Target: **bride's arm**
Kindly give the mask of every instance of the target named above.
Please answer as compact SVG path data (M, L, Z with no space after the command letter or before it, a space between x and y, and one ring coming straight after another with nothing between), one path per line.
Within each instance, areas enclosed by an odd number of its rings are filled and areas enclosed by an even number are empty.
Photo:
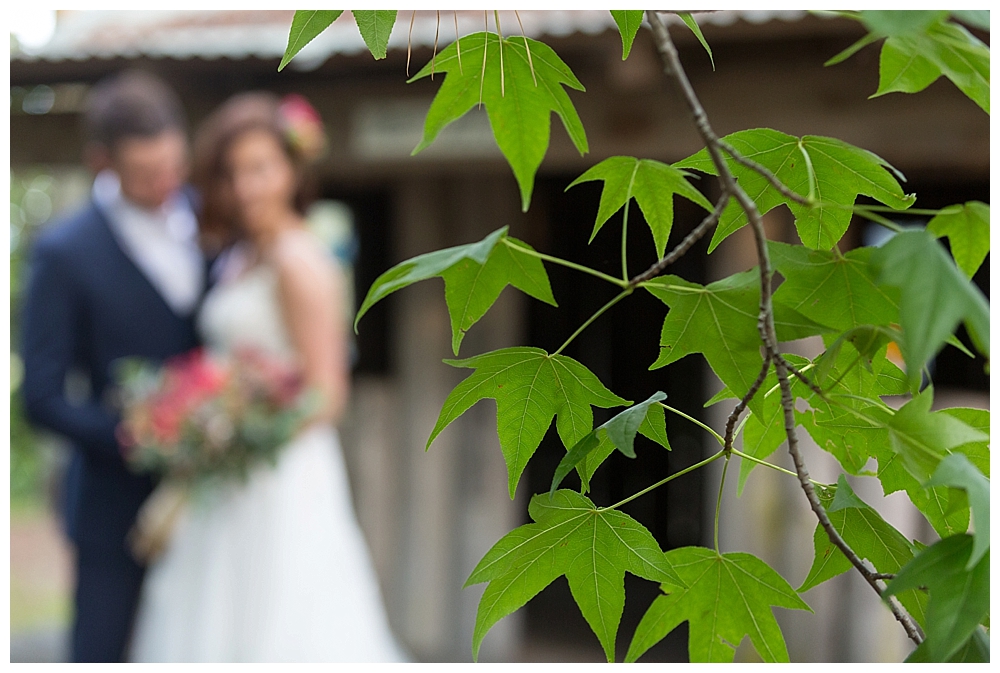
M292 235L286 237L273 249L273 259L278 272L278 282L282 308L289 334L300 360L307 385L323 394L323 405L317 415L323 420L339 421L348 400L350 382L348 362L347 338L343 304L344 298L339 276L335 267L306 237Z

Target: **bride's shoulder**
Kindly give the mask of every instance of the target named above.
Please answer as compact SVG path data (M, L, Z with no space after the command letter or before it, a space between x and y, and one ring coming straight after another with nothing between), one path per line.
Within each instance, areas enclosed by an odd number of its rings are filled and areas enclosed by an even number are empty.
M319 239L305 228L295 228L282 233L270 252L271 261L278 274L279 280L293 286L310 286L316 288L332 289L337 282L338 277L336 264Z
M298 227L282 232L271 251L272 261L281 269L287 270L291 269L302 268L312 272L332 273L336 268L335 263L323 244L313 233L306 229Z

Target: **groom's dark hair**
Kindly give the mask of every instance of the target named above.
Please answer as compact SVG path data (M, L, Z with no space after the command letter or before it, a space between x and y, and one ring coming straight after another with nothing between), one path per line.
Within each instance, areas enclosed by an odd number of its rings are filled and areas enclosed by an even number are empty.
M186 128L183 108L175 92L161 79L147 72L139 70L129 70L102 79L91 89L86 102L84 116L84 126L88 141L102 146L112 153L121 141L130 137L151 138L165 131L174 129L184 132Z

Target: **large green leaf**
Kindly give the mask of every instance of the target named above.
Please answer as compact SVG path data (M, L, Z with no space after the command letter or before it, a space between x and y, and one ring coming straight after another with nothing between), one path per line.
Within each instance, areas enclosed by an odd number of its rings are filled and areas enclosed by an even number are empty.
M962 489L966 491L971 510L973 524L975 529L973 550L967 564L967 570L975 565L989 549L990 513L990 481L981 474L963 453L952 453L941 460L928 486L946 486Z
M817 488L821 503L826 507L831 524L860 558L868 560L878 573L896 573L914 557L914 549L905 536L889 524L872 508L857 497L842 474L836 487ZM807 577L798 591L804 592L853 568L851 563L830 540L822 526L817 524L814 536L814 560ZM905 608L919 623L923 623L926 603L926 596L917 591L907 591L900 594L900 600Z
M953 82L962 92L989 114L990 109L989 48L964 28L951 22L939 20L925 26L915 25L911 30L901 31L888 37L883 45L880 57L880 80L878 89L873 97L892 92L916 93L924 89L943 75Z
M702 353L716 374L736 397L743 397L759 374L763 362L760 352L760 338L757 329L759 306L759 273L752 269L704 286L671 275L659 277L641 284L651 293L670 307L662 328L659 357L650 368L655 369L668 365L691 353ZM780 340L792 340L824 332L829 330L786 306L775 306L775 324Z
M982 293L964 277L942 247L927 230L900 232L881 248L872 253L871 264L879 270L878 283L898 288L901 296L899 321L903 334L902 352L907 365L907 373L914 388L919 383L924 365L941 348L960 322L964 321L976 347L989 357L989 305Z
M971 201L960 206L956 206L943 210L928 223L927 230L939 237L948 236L951 251L957 265L968 278L972 278L983 262L990 249L990 205L977 201Z
M292 20L286 49L278 68L279 72L310 42L321 33L341 15L344 10L296 10Z
M643 18L644 10L609 10L619 29L622 43L622 60L626 60L630 52L635 37L640 27Z
M457 355L465 334L490 308L508 284L543 302L556 306L547 275L540 259L528 253L532 248L524 242L507 237L513 245L501 244L495 245L485 263L481 264L470 256L464 257L441 273L445 283L445 296L451 318L453 352Z
M990 410L973 408L952 407L943 409L939 412L957 418L965 424L983 433L986 439L961 445L953 450L963 453L978 470L989 479L990 477L990 451L989 446L990 424Z
M943 486L926 487L911 475L904 466L902 457L887 446L875 448L874 452L878 462L877 476L881 484L885 496L898 491L905 491L911 502L930 524L938 535L944 537L964 533L968 528L970 520L969 508L962 503L953 501L955 491Z
M521 607L558 577L565 574L575 601L601 643L609 661L613 661L616 636L625 601L624 576L626 572L676 588L685 586L647 529L628 516L615 510L599 509L586 497L569 490L559 490L553 496L535 495L528 507L533 521L510 532L495 544L474 569L465 586L489 581L479 605L473 640L473 654L476 658L484 636L497 621Z
M566 475L584 461L588 461L587 469L580 472L585 490L589 489L589 478L598 465L610 454L610 449L606 454L601 450L609 446L611 450L616 448L629 458L635 458L634 442L636 434L641 433L670 450L665 431L665 420L662 407L658 403L666 398L666 394L658 391L644 401L624 410L593 430L576 443L561 460L554 474L550 492L554 492Z
M528 347L515 347L490 352L463 360L445 360L451 366L476 369L474 373L463 381L449 394L427 443L428 448L441 431L481 399L492 398L497 402L497 427L501 448L508 468L509 492L512 499L521 473L537 448L555 416L558 433L567 450L592 430L593 424L591 405L606 408L630 404L607 389L594 374L577 361L562 355L550 355L541 349Z
M891 165L875 154L833 138L806 135L800 138L762 127L738 132L722 138L744 156L766 167L791 190L801 195L814 198L816 204L810 207L793 202L776 190L766 178L727 156L727 164L744 190L754 200L762 215L780 204L788 205L795 217L795 225L803 243L814 250L829 250L840 240L850 223L853 205L859 195L869 196L893 208L904 209L913 204L915 197L906 195L890 171L898 173ZM747 223L746 214L733 199L722 214L710 246L710 252L723 240ZM717 171L707 151L701 151L673 165L716 175Z
M887 587L885 595L898 595L903 591L925 587L930 591L924 627L927 661L946 661L965 645L989 611L989 552L971 568L966 568L973 548L973 538L967 535L957 535L941 540L922 552L901 570Z
M626 656L626 661L634 661L684 621L689 621L689 658L691 662L732 662L737 647L747 634L754 648L765 662L788 662L788 655L783 636L770 606L811 610L781 576L759 559L747 553L720 554L714 550L698 547L685 547L668 551L664 556L687 587L681 588L665 585L661 587L666 594L655 599L638 626Z
M607 159L592 167L570 184L567 189L584 182L603 180L604 186L594 227L590 238L591 242L606 221L615 213L628 203L631 198L635 198L652 232L658 258L663 256L673 223L673 197L677 194L700 205L707 210L712 210L712 204L687 181L688 173L658 161L624 156L615 156Z
M947 659L947 663L990 663L990 647L989 636L984 628L978 626L966 641L952 656ZM930 663L934 661L931 657L929 644L925 640L903 661L907 663Z
M375 59L382 59L386 57L389 38L395 23L397 10L351 10L363 40Z
M774 304L785 304L817 322L841 331L864 325L886 325L899 322L898 292L891 288L880 287L876 282L876 270L868 263L874 248L866 247L858 248L842 254L837 251L819 251L769 240L768 245L772 263L785 279L774 295Z
M411 82L437 72L448 73L426 116L423 138L414 150L414 154L429 146L444 128L480 103L485 106L497 144L511 166L520 187L523 210L527 211L533 188L535 174L549 146L551 112L558 114L571 139L581 155L589 150L583 125L563 85L582 91L584 87L568 67L551 48L541 42L517 36L501 40L496 34L482 32L465 36L448 46L412 78ZM462 60L460 65L456 45L460 45Z
M934 473L942 459L954 448L968 443L986 441L989 437L949 414L929 412L933 401L933 388L927 388L906 404L890 417L887 424L893 449L901 455L905 468L921 483L927 482Z
M486 312L508 284L543 302L556 305L544 267L529 245L506 235L507 228L503 227L478 242L431 252L402 262L380 275L371 286L355 318L355 329L363 316L373 305L390 294L416 282L439 276L445 280L445 297L451 319L453 351L457 354L465 334Z

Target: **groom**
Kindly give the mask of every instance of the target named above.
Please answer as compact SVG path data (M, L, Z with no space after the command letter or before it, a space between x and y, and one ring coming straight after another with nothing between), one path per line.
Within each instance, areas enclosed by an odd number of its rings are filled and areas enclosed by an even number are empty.
M144 571L131 557L125 540L140 505L153 488L149 477L132 474L123 462L115 432L119 417L109 399L115 360L132 355L159 361L197 346L193 315L205 289L206 265L197 243L197 230L190 197L183 188L188 160L183 110L175 94L158 78L139 72L127 72L99 82L89 96L84 117L88 140L85 160L96 174L91 201L80 211L44 230L33 246L23 318L24 401L30 421L66 437L74 447L64 491L63 511L67 532L76 549L75 617L72 632L72 661L96 662L121 661L125 656ZM68 394L67 379L86 381L85 393Z

